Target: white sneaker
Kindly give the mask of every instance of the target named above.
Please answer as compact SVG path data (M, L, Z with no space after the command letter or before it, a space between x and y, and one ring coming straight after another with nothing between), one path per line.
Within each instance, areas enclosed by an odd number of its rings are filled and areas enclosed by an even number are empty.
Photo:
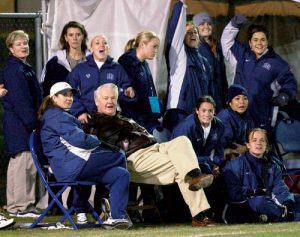
M103 198L102 197L100 204L101 202L101 207L102 211L101 215L101 219L104 221L111 217L111 211L110 204L108 200L109 199Z
M106 229L110 230L115 229L130 229L128 228L132 227L132 222L127 219L114 219L110 217L110 218L103 222L102 226Z
M0 213L0 229L8 227L14 224L14 220L13 218L9 219L6 219L4 215Z
M259 222L265 223L268 222L268 216L264 214L260 214L262 215L259 215Z
M87 224L87 218L86 213L78 213L77 216L77 224Z

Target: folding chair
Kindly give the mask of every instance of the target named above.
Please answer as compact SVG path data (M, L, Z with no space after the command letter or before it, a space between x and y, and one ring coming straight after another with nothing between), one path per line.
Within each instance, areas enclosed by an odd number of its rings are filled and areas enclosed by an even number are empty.
M278 112L283 118L279 121L277 121L274 132L274 147L279 160L274 157L273 156L273 160L280 165L282 169L282 173L286 183L289 187L291 192L294 192L294 190L298 190L298 174L300 174L300 166L297 167L287 168L285 164L284 165L285 158L288 154L293 153L295 154L300 153L300 121L290 118L288 114L282 111Z
M47 159L44 154L42 148L40 137L40 133L36 131L33 131L30 136L29 141L29 145L33 160L36 167L38 173L45 188L48 192L52 199L48 206L42 213L28 228L54 226L58 223L63 223L67 218L74 230L84 227L94 227L103 225L101 219L89 202L87 204L90 210L93 217L98 224L76 224L72 218L71 214L75 208L73 206L68 210L65 208L59 198L60 198L63 192L69 187L73 187L85 185L92 186L98 183L85 181L66 182L48 181L49 176L54 176L49 171L49 165ZM60 208L64 215L56 223L40 224L41 220L45 217L55 203ZM52 187L57 187L59 190L55 192Z
M274 145L277 155L282 162L282 164L285 159L286 155L287 155L291 153L300 153L300 121L290 118L287 113L281 111L279 112L283 117L283 119L279 121L275 127L275 140ZM300 173L300 167L289 169L286 168L283 163L283 172L286 174L291 174Z

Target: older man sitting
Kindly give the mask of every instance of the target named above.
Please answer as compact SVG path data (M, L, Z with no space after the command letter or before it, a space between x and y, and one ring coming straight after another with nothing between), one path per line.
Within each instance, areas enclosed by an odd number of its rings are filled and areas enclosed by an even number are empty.
M198 164L197 159L190 141L186 137L182 136L168 142L159 144L155 140L144 128L140 126L131 119L124 117L117 113L118 87L111 83L100 86L95 92L95 103L97 107L97 112L92 115L88 128L91 133L97 136L100 140L104 141L113 146L116 146L121 149L126 153L128 169L131 175L131 182L158 185L167 185L177 182L181 193L190 210L191 214L193 218L192 223L193 226L205 226L215 224L205 215L210 208L202 188L208 187L213 182L213 176L209 174L202 174Z

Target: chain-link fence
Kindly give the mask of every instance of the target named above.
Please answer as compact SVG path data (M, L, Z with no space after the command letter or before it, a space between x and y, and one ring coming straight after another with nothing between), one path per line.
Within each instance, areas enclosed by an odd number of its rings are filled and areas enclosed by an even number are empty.
M35 31L34 18L0 18L0 27L1 31L0 36L0 68L3 68L3 66L9 54L9 51L6 46L5 42L7 35L11 32L15 30L23 30L27 33L29 34L30 39L29 43L30 49L30 54L28 58L28 63L32 65L34 69L36 65L35 60Z
M41 74L42 66L42 50L41 27L41 13L0 13L0 30L1 28L0 35L0 68L2 68L8 56L9 52L6 47L5 42L7 35L11 32L15 30L23 30L28 33L30 38L29 42L30 50L30 54L27 60L30 65L34 68L38 76Z

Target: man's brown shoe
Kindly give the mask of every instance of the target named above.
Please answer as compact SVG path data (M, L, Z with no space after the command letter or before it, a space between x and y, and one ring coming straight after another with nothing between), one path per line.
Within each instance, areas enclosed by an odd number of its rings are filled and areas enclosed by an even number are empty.
M196 191L203 188L209 187L213 182L214 177L213 176L212 174L202 174L202 175L192 178L189 183L189 190L194 191Z
M201 227L212 226L216 226L217 224L217 223L208 217L204 217L203 220L198 220L194 218L192 220L192 226L195 227Z

